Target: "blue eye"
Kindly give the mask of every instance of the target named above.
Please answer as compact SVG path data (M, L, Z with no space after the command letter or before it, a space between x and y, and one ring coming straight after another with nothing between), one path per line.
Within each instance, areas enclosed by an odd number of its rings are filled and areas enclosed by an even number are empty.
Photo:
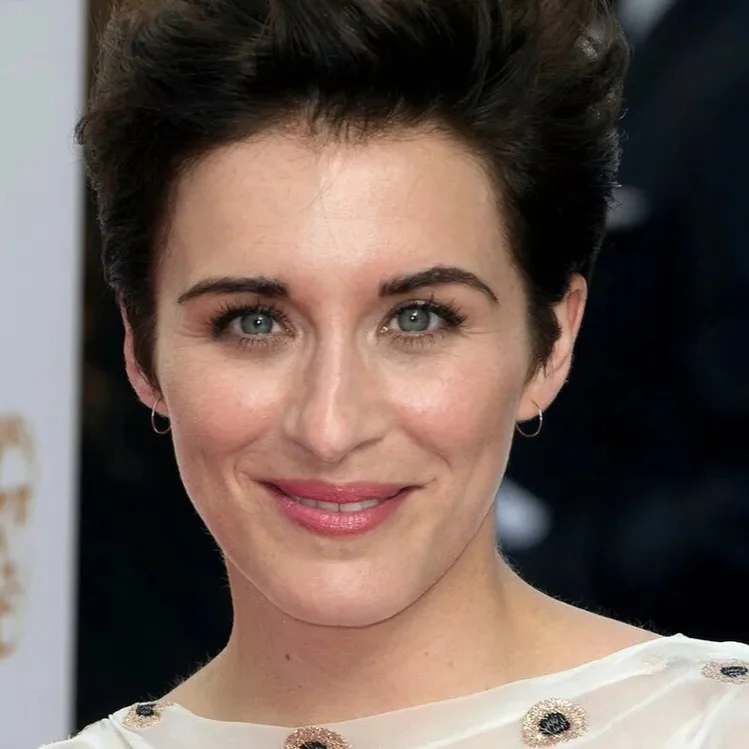
M423 346L434 344L439 340L462 329L466 317L451 303L442 303L432 300L420 300L408 302L402 305L392 313L389 323L383 327L382 332L389 334L391 340L399 345L408 347Z
M216 338L228 336L245 345L279 345L281 341L290 330L289 322L283 311L269 305L238 306L234 305L228 305L220 311L211 322L213 333Z
M276 322L272 316L268 313L260 311L254 311L237 316L236 320L237 326L242 334L255 336L258 335L268 335L273 333Z
M402 309L393 318L400 330L407 333L423 333L430 330L433 318L439 322L439 316L432 309L422 306L413 305Z

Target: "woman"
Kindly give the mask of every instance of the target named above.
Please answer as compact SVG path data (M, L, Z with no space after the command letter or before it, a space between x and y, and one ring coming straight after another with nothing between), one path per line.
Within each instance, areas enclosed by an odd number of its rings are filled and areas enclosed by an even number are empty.
M154 0L122 6L108 26L96 88L78 133L99 200L106 273L123 310L127 372L157 431L170 433L186 490L225 557L234 610L233 633L220 655L161 699L127 707L60 746L66 749L342 749L397 749L547 746L568 741L579 746L726 749L743 745L749 707L749 647L657 635L565 605L527 586L496 553L492 507L516 429L532 437L567 376L614 179L617 156L616 119L627 51L610 11L596 0L348 0L211 0Z

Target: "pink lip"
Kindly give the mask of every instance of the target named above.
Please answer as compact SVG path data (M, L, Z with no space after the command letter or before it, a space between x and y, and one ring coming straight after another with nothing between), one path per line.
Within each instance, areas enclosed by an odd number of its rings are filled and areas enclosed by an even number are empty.
M313 533L325 536L338 536L364 534L373 530L381 525L398 509L414 487L390 484L359 484L336 485L313 481L282 481L265 484L277 501L280 511L287 519ZM355 512L338 512L309 507L291 499L289 494L315 501L344 504L375 499L387 499L375 507Z

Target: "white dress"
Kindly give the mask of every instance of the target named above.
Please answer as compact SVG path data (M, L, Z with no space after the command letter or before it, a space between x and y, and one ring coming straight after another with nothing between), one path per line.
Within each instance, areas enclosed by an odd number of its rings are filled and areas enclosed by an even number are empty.
M78 736L50 746L60 749L345 749L521 749L561 745L582 749L749 749L749 646L731 642L719 643L697 640L680 635L644 643L566 671L509 684L469 696L295 732L291 728L216 721L196 716L180 706L156 702L136 704L84 729Z

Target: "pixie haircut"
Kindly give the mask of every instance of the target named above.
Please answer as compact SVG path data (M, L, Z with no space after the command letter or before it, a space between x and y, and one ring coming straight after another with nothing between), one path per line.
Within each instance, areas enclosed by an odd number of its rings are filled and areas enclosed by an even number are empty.
M535 368L544 364L559 334L553 306L565 297L572 274L591 276L615 182L619 153L617 123L628 50L607 0L129 0L116 7L101 37L98 65L88 107L75 132L98 203L105 277L115 292L133 331L136 357L143 374L157 387L153 357L156 326L154 272L169 232L170 207L178 178L203 156L220 147L272 130L293 128L315 138L352 140L422 129L448 134L480 160L494 185L513 260L525 286Z

